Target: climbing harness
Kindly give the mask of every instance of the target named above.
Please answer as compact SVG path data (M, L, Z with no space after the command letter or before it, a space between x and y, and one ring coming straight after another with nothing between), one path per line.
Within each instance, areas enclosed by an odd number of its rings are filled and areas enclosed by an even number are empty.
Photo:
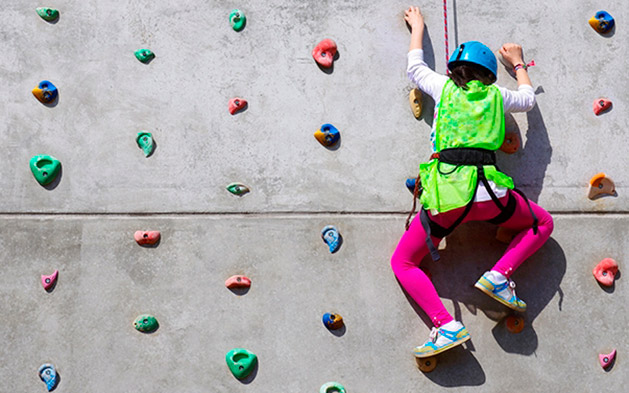
M477 181L471 198L462 213L453 224L446 228L433 221L425 208L422 205L419 215L420 221L426 234L426 242L433 260L437 262L440 258L437 248L432 240L431 235L441 239L452 233L457 226L461 224L472 208L474 204L479 182L483 184L492 200L501 211L497 216L487 221L497 225L504 223L512 217L516 208L516 199L510 192L506 205L503 205L493 191L485 175L484 166L489 165L496 166L495 152L490 150L475 148L450 148L431 155L431 159L438 159L438 171L445 176L449 173L443 173L439 167L443 163L456 166L454 170L460 166L475 166L477 170ZM408 231L410 220L416 209L416 200L423 190L418 176L414 192L413 208L406 221L406 228ZM527 204L533 220L532 227L535 235L538 231L538 220L525 194L516 188L512 190L521 195Z

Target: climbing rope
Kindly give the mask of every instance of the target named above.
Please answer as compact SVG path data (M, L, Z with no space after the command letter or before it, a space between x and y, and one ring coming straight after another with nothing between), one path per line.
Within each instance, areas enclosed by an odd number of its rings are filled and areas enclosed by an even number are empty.
M449 59L449 52L448 37L447 6L447 0L443 0L444 16L444 24L445 42L445 46L446 66L446 70Z

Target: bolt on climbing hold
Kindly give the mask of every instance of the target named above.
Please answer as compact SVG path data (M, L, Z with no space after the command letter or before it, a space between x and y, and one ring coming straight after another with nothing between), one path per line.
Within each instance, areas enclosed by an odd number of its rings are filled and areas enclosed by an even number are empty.
M136 231L134 234L134 238L136 242L140 245L154 245L159 241L161 236L160 231Z
M47 104L53 102L57 98L58 94L58 90L55 85L51 81L44 80L39 83L38 87L37 87L32 90L32 94L42 103Z
M229 100L228 107L230 114L234 115L235 114L239 111L243 109L247 105L247 101L244 99L237 97L236 97Z
M339 314L329 313L325 313L322 318L322 321L325 327L331 330L335 330L341 328L344 324L343 319Z
M233 194L238 196L242 196L250 192L249 188L243 184L239 183L230 183L226 188L229 192Z
M236 348L229 351L226 355L226 362L230 370L234 376L238 379L243 379L250 375L254 369L257 363L257 356L253 353L245 349L240 348Z
M326 68L330 68L333 64L334 58L337 52L337 45L333 40L329 39L324 39L316 45L312 52L312 55L315 61L322 67Z
M421 91L417 88L415 88L410 91L409 98L410 106L412 111L415 118L418 119L421 117L422 107L422 95Z
M146 64L156 57L155 56L155 55L151 50L147 49L139 49L134 52L136 58L141 62Z
M41 282L43 286L46 291L50 290L54 285L57 279L58 275L58 270L56 270L50 275L41 275Z
M48 391L52 391L56 386L58 381L57 374L55 367L51 364L42 364L38 370L39 375L43 382L45 382Z
M135 319L134 324L135 329L141 332L145 333L149 333L153 332L157 330L159 326L157 319L153 316L149 314L144 314L139 316Z
M323 384L320 389L320 393L346 393L346 388L345 390L344 386L339 383L335 382L330 382Z
M614 360L616 355L616 349L613 349L611 353L607 354L599 354L599 361L603 369L608 369L606 368L610 367Z
M36 10L37 14L43 19L49 22L51 22L59 18L59 12L57 9L45 7L37 7Z
M520 144L520 139L517 133L512 131L508 131L510 132L505 132L505 135L503 143L500 148L500 150L507 154L513 154L519 150Z
M610 258L605 258L598 263L594 268L592 272L595 278L600 284L608 287L613 285L615 277L618 271L618 263L614 259Z
M599 33L604 34L608 32L613 28L614 24L614 18L610 14L605 11L599 11L588 21L591 27Z
M518 231L515 230L502 227L498 227L496 236L496 240L497 240L502 243L506 244L510 244L513 239L518 232Z
M341 242L341 237L336 227L331 225L327 225L329 226L324 227L321 232L321 236L324 242L328 245L330 253L335 253L340 248Z
M30 161L30 168L36 180L42 185L46 185L53 182L58 175L60 170L61 165L60 161L53 157L49 155L37 155L32 157Z
M615 196L615 185L613 181L603 173L599 173L591 178L590 182L590 186L588 194L588 198L594 200L601 196L608 195Z
M228 278L225 282L225 286L230 289L237 288L249 288L251 285L251 280L247 277L243 275L235 275Z
M319 130L314 133L314 137L325 147L332 147L338 142L340 138L340 134L338 130L332 124L326 123L321 126Z
M229 15L229 19L231 27L237 32L242 30L245 26L246 22L246 18L244 14L241 10L237 9L233 9Z
M137 145L144 151L145 157L149 157L153 153L155 146L152 136L153 135L149 132L142 131L137 134L136 141Z
M511 333L516 334L520 333L523 329L525 324L524 321L523 317L519 316L511 315L505 319L505 323L507 330Z
M612 104L611 100L604 98L598 98L600 99L596 99L593 103L593 110L595 114L597 116L604 112L608 111L612 106Z

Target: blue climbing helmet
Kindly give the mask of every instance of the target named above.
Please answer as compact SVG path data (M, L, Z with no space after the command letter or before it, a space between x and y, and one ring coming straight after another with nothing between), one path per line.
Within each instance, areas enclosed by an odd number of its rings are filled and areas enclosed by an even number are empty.
M450 58L448 65L448 69L451 70L458 65L469 63L478 65L486 69L492 73L495 78L497 77L497 61L495 56L489 47L478 41L469 41L459 45Z

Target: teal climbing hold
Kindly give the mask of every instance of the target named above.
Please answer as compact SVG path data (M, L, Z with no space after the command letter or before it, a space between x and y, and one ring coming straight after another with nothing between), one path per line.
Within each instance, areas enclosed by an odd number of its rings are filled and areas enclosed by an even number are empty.
M257 356L251 352L245 349L240 348L236 348L226 353L226 361L229 368L232 373L235 377L239 379L243 379L250 375L254 369L257 363Z
M232 10L229 16L230 23L232 27L235 31L241 31L244 27L246 23L246 18L243 12L237 9L233 9L235 10Z
M146 64L156 57L155 56L155 55L151 50L147 49L140 49L134 52L134 53L137 59L141 62Z
M142 131L137 134L136 141L139 147L144 151L145 157L149 157L153 152L155 147L153 139L151 133Z
M251 191L250 190L249 188L243 184L239 183L230 183L226 188L229 192L233 194L238 196L242 196Z
M61 167L60 161L53 157L49 155L37 155L32 157L30 161L30 168L36 180L42 185L46 185L54 181L58 175Z
M43 19L49 22L51 22L59 18L59 12L57 9L45 7L38 7L40 8L36 8L36 11L39 16Z
M340 384L336 382L328 382L321 386L320 391L320 393L346 393L346 390L343 385Z

